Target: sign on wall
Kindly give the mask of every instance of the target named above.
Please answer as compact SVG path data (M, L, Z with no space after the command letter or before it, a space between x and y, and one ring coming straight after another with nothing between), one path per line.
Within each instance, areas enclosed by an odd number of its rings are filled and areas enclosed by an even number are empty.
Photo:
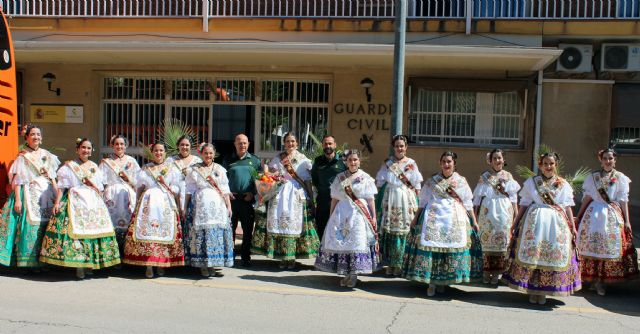
M30 121L36 123L83 123L83 105L73 105L69 106L61 105L31 105L30 110Z

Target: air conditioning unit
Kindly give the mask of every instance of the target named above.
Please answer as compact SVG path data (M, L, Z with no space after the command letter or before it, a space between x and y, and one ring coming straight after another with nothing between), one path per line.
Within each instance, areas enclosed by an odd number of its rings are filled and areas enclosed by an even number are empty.
M558 48L563 50L563 52L558 59L556 67L556 71L562 72L581 73L593 71L592 70L593 46L585 44L559 44Z
M603 43L601 47L600 67L600 71L615 72L625 72L640 71L640 44L608 43Z

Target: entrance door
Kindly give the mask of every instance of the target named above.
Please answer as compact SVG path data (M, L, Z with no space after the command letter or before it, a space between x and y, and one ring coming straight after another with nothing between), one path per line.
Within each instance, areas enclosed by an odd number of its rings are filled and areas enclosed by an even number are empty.
M212 108L212 141L216 147L218 154L216 161L220 163L225 156L231 154L235 151L234 142L236 134L244 133L249 139L249 152L254 153L254 143L253 132L255 120L255 105L225 104L215 104Z

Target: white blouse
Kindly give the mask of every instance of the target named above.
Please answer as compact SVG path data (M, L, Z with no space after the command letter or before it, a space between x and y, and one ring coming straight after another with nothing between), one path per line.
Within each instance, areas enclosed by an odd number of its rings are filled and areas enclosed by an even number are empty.
M359 199L364 199L366 200L373 199L378 192L373 178L365 172L360 170L353 177L352 175L351 187L355 196ZM339 201L346 200L350 200L344 189L339 178L343 175L348 175L347 170L337 175L330 187L331 197Z
M465 178L456 172L454 172L447 180L461 200L463 205L466 210L473 210L473 201L472 203L473 196L472 192ZM425 185L422 189L419 196L419 206L423 208L427 206L430 202L436 201L439 196L437 192L434 190L435 182L433 178L429 178L425 183Z
M524 182L522 190L520 192L520 205L525 206L529 206L534 203L539 204L543 204L545 203L539 194L536 188L533 177L530 177ZM573 190L570 184L566 180L562 179L561 184L555 192L554 202L562 207L573 206L575 205L574 200Z
M306 181L311 180L311 176L310 172L312 167L312 162L303 154L295 150L289 158L291 164L294 170L298 176L301 180ZM275 170L279 174L284 176L286 180L290 181L294 179L289 175L289 174L282 163L281 164L280 156L279 154L271 160L268 165L269 170L271 171Z
M617 170L614 176L616 182L608 185L608 193L610 201L625 202L629 202L629 194L631 179ZM589 196L596 201L604 202L598 190L599 185L596 184L592 174L591 174L585 178L583 185L583 196Z
M154 162L146 164L139 174L136 181L136 185L139 190L142 186L146 189L154 188L159 186L156 180L151 176L149 172L144 169L148 168L160 168L161 170L165 170L165 174L163 176L165 183L169 186L171 190L174 194L178 194L180 189L179 184L182 178L182 173L171 163L166 161L162 164L157 166Z
M207 175L203 176L195 169L201 166L196 164L195 166L191 167L187 173L186 180L186 192L191 195L195 193L200 189L204 189L212 187L208 181L203 177L209 176ZM212 171L211 175L214 180L221 191L223 195L229 194L231 192L229 186L229 181L227 177L227 173L226 169L217 163L213 163Z
M422 185L423 180L423 176L420 172L416 163L412 158L408 158L408 160L398 165L402 168L404 174L415 189L420 190ZM404 184L396 175L394 172L389 169L386 163L383 163L378 172L375 179L376 183L376 186L381 187L385 183L387 183L397 187L403 186Z
M68 189L80 186L84 184L80 178L75 174L69 165L66 163L58 170L57 175L58 179L57 182L59 189ZM90 172L87 177L96 187L100 191L104 191L104 175L100 169L97 164L92 161L88 161L82 168L87 170Z
M12 181L12 185L15 186L27 184L36 178L41 176L39 171L37 171L27 159L21 154L19 154L8 172L9 176L14 175ZM56 171L60 164L58 157L41 147L37 152L40 154L39 162L45 169L50 179L56 179ZM36 152L30 152L26 154L32 155Z
M500 195L498 191L481 176L475 189L473 193L473 204L477 206L481 205L482 197L493 198L497 197ZM502 170L493 176L505 180L504 185L504 190L509 196L509 200L513 203L518 203L518 192L521 188L519 184L515 181L510 173L506 171Z

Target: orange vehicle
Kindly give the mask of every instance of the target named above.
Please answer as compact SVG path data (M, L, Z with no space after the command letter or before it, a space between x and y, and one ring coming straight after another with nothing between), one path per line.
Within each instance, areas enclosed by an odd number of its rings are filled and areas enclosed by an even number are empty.
M18 142L19 128L17 116L17 98L16 75L13 44L9 28L4 13L0 10L2 16L2 20L0 26L0 207L4 204L11 190L10 183L7 173L11 164L15 158L18 152Z

